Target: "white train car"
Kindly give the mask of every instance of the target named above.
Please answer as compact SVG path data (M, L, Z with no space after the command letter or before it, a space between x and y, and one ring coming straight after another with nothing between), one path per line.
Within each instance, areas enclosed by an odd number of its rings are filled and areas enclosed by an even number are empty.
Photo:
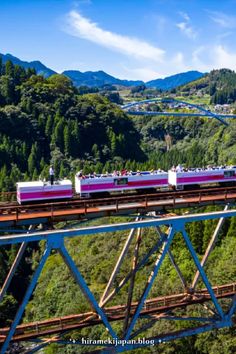
M231 182L236 182L236 167L216 167L218 168L204 169L193 169L186 171L182 170L180 171L176 171L168 170L168 180L169 184L176 189L184 189L185 186L197 185L198 186L202 185L206 185L218 183L222 184Z
M155 188L161 188L168 187L168 173L163 171L159 172L155 171L154 173L146 172L142 172L134 174L120 176L110 175L102 175L94 177L83 176L83 177L78 174L75 177L75 190L78 195L79 193L81 197L87 197L91 196L96 193L112 192L132 190L148 189Z
M72 182L69 180L63 180L61 181L57 181L52 185L48 182L39 181L25 182L19 182L16 184L17 188L17 200L19 204L40 201L45 201L69 199L73 197Z

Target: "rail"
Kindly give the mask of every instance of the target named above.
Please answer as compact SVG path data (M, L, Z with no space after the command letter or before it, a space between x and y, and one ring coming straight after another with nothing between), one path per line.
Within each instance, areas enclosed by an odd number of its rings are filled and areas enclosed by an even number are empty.
M106 205L110 205L116 203L120 204L132 202L139 202L161 200L165 200L170 198L175 200L178 198L187 196L188 197L194 197L199 196L200 200L202 196L224 194L226 198L231 193L236 193L236 186L232 187L207 188L193 190L173 191L165 191L154 193L126 195L122 196L114 196L103 198L96 198L74 199L66 201L61 201L45 203L29 204L18 205L18 204L9 205L4 205L0 206L0 211L6 211L10 212L12 210L36 210L38 209L43 210L49 207L53 206L54 208L58 208L66 206L84 206L85 204L89 207L91 206Z
M81 329L82 328L101 323L101 319L93 312L90 311L85 313L77 314L30 323L22 324L17 327L14 335L11 341L17 341L26 340L42 336L54 334L69 330ZM150 314L162 314L175 308L180 308L209 301L211 299L210 295L206 289L201 289L194 293L188 292L179 294L175 294L167 296L163 296L147 300L144 305L144 309L140 312L141 317ZM219 286L214 286L213 289L217 299L232 297L236 294L236 283L232 283ZM105 308L105 313L110 321L117 321L125 318L126 305L119 305L117 306L109 307ZM9 331L8 327L0 328L0 343L3 343ZM131 306L131 313L135 312L138 303L134 302Z
M181 198L194 198L199 197L198 201L201 202L202 197L211 196L220 196L224 195L224 198L227 199L231 196L232 192L236 194L236 186L234 187L207 188L194 190L174 191L168 191L153 193L133 195L115 196L103 198L89 199L74 199L67 201L62 201L46 203L29 204L19 205L15 203L12 205L0 205L0 214L4 213L19 212L24 212L27 210L48 210L48 208L52 208L56 210L66 207L72 207L70 208L81 207L85 208L94 207L108 205L118 205L128 203L136 202L140 202L161 201L170 200L172 205L176 203L176 199Z
M53 219L55 217L61 217L76 214L85 216L89 214L100 213L104 215L111 215L108 213L116 213L124 211L126 212L130 209L140 211L140 209L145 210L151 209L155 210L168 208L187 207L195 205L206 205L224 203L228 201L232 202L236 200L236 187L222 187L218 188L208 188L186 191L166 191L149 194L135 195L113 196L108 198L92 199L79 199L59 202L22 205L0 205L0 222L8 220L16 221L29 218L45 217Z

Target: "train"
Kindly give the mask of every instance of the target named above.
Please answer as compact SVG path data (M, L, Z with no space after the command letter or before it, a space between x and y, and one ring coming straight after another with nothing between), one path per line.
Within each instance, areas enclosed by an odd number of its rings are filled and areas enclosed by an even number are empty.
M81 170L75 176L75 193L82 198L87 198L100 196L101 197L116 193L123 193L127 191L146 192L158 190L181 190L199 188L204 185L211 186L214 184L229 186L230 185L236 184L236 166L228 166L201 168L183 168L180 164L176 168L172 168L168 172L160 170L129 172L126 171L102 174L83 175ZM56 181L51 185L50 182L41 181L21 182L17 182L16 186L17 192L17 200L19 204L24 204L34 202L49 202L72 199L74 194L73 191L72 181L68 179Z

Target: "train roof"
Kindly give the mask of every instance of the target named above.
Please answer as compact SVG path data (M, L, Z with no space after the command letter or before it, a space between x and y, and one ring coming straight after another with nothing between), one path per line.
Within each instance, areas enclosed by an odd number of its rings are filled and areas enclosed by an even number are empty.
M24 182L18 182L16 183L18 188L29 187L42 187L46 185L50 185L50 182L36 181L28 181ZM72 185L72 182L70 180L66 179L63 180L55 181L53 185Z

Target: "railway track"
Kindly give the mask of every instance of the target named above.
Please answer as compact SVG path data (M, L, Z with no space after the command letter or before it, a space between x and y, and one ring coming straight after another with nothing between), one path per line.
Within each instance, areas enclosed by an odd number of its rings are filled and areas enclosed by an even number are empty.
M81 198L75 195L72 200L66 201L59 201L43 203L36 203L19 205L16 201L14 202L0 202L0 212L5 211L9 212L16 209L21 210L26 210L41 209L45 208L49 206L60 207L71 205L71 206L88 204L88 206L101 204L108 205L113 203L117 201L122 203L127 202L131 202L147 200L164 200L170 198L174 199L187 196L189 197L199 195L197 196L215 195L232 193L236 192L236 186L232 187L225 187L203 188L194 190L174 191L165 191L153 193L137 194L131 193L117 196L115 195L109 197L101 198ZM14 193L13 191L8 193Z
M18 325L12 340L13 342L32 339L37 337L50 335L54 334L58 334L65 331L78 329L103 323L96 313L91 311L89 312L40 321ZM202 304L211 300L210 296L207 289L202 289L193 293L189 292L154 298L146 301L140 315L141 317L149 315L153 316L164 317L165 313L175 309L197 304ZM213 287L213 290L217 299L230 298L236 294L236 283L227 284ZM109 321L120 321L124 319L126 314L126 305L117 305L119 306L107 307L104 309ZM9 327L4 328L0 328L0 344L3 343L9 331ZM137 307L138 303L134 302L131 306L131 314L133 314Z
M114 215L136 213L152 211L163 212L167 210L197 206L215 205L219 204L232 203L236 202L236 186L234 187L228 187L208 188L186 191L169 191L138 195L137 194L120 196L113 196L108 198L92 199L74 199L67 201L26 205L0 205L0 226L10 226L20 224L28 224L74 220L80 220L85 218L89 218Z

